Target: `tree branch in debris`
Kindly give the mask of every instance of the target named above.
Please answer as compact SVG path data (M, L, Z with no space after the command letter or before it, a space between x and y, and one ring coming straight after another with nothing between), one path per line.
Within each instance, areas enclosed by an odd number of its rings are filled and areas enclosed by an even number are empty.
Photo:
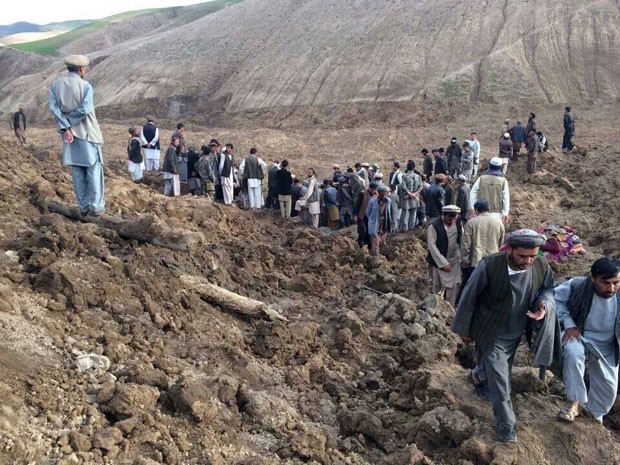
M153 215L149 215L135 219L126 219L121 217L104 214L97 216L89 215L85 216L81 215L77 207L59 203L48 199L45 203L49 211L60 214L68 218L83 222L96 224L100 227L117 231L120 237L125 239L136 240L143 243L147 243L177 251L184 251L189 252L195 250L204 239L200 233L169 227Z
M181 275L180 280L186 289L193 291L199 294L202 300L218 306L227 311L245 317L288 321L283 315L263 302L249 298L233 292L209 282L203 278L189 275Z

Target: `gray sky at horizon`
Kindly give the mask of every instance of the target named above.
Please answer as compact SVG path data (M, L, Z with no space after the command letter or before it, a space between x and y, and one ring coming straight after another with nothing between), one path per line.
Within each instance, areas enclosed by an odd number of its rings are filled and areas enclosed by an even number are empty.
M10 3L10 7L5 6L0 13L0 25L7 25L23 21L42 25L55 22L83 19L98 19L116 14L134 10L190 5L205 2L210 0L133 0L129 1L117 0L89 1L81 0L63 0L55 2L48 0L20 0Z

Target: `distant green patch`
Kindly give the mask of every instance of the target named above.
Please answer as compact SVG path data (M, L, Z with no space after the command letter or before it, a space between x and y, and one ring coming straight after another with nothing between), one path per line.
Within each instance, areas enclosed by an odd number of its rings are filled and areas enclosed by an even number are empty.
M227 6L244 1L242 0L214 0L214 1L183 7L173 7L154 9L146 9L127 12L118 14L94 21L88 24L51 38L31 42L12 45L9 47L19 50L49 56L57 56L60 48L87 35L102 29L112 24L121 22L127 19L157 12L171 11L176 14L170 25L178 26L189 23L202 17L220 10Z

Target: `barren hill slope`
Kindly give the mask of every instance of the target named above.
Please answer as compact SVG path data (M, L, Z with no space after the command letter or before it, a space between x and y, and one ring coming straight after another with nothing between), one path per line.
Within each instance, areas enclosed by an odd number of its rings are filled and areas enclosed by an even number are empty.
M615 0L538 0L527 2L508 0L492 2L477 0L397 0L386 2L363 0L336 1L332 0L248 0L183 26L93 54L104 60L93 68L89 78L95 83L99 105L119 106L146 98L172 99L183 98L217 102L230 112L264 108L358 102L440 99L462 99L476 101L529 101L558 103L597 100L614 100L620 96L620 20L620 8ZM6 112L5 104L8 94L25 93L31 101L48 83L35 75L26 85L4 87L0 92L0 108Z

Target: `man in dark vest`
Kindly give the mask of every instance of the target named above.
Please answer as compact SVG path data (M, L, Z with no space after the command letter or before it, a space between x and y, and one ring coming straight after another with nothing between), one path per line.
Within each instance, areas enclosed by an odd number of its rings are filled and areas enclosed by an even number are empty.
M442 208L442 217L429 224L427 230L427 240L428 250L427 261L429 265L429 274L432 283L433 293L443 293L443 298L454 306L461 281L461 266L460 245L462 233L462 224L460 220L461 209L455 205L447 205Z
M258 157L258 153L256 148L252 147L250 150L249 155L241 164L239 168L238 174L242 177L244 186L247 184L247 190L250 209L258 209L263 206L262 187L262 180L267 171L267 165L262 159Z
M160 149L159 130L154 122L155 118L149 115L145 118L147 119L147 124L143 126L140 135L146 160L146 172L155 171L159 171L160 165Z
M511 401L511 371L515 355L523 333L534 326L537 332L534 347L536 364L547 367L553 362L557 322L553 292L554 278L547 261L538 255L539 249L546 241L545 237L531 230L518 230L507 237L508 251L487 256L479 262L463 291L458 308L452 323L452 329L466 344L475 341L478 366L469 376L473 384L486 383L496 420L499 439L504 442L516 442L515 417Z
M574 278L557 287L555 291L558 318L563 329L563 378L568 402L558 415L561 420L572 422L578 414L578 408L580 403L600 422L613 406L617 395L620 339L620 262L612 258L604 257L595 261L591 268L590 275ZM589 378L589 390L586 386L585 378L586 367Z

